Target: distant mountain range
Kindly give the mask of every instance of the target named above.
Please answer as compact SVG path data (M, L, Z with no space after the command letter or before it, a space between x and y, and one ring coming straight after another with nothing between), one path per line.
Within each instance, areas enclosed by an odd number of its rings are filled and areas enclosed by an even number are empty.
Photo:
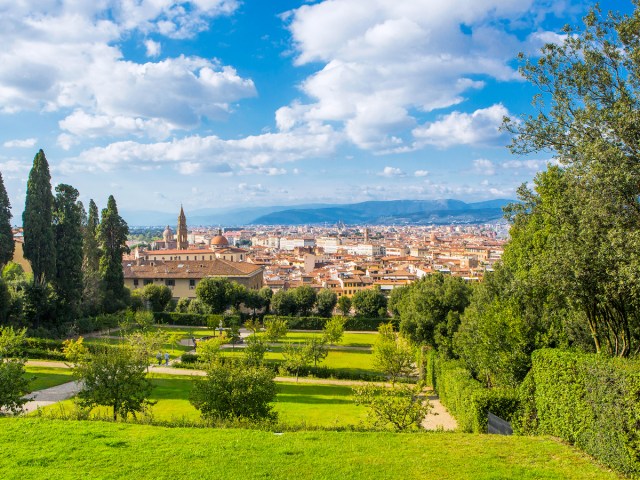
M285 225L303 225L334 224L341 222L348 224L425 224L482 223L498 220L503 216L502 208L514 200L500 199L471 203L450 199L441 200L414 200L372 201L353 204L313 204L290 206L251 207L236 209L202 209L186 212L188 225L197 226ZM121 214L128 224L134 226L176 225L177 215L153 211L129 211L123 210Z

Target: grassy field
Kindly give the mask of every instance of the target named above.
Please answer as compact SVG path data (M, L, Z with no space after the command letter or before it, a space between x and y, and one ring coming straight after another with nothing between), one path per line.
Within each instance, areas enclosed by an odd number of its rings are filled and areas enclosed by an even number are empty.
M377 337L377 332L367 333L359 333L345 332L341 343L337 344L338 346L351 347L372 347ZM310 338L317 335L321 335L321 331L317 331L313 332L288 332L286 336L278 341L282 343L301 343Z
M73 380L70 369L50 367L25 366L26 373L25 377L31 380L30 387L32 391L40 390L66 383Z
M354 404L350 387L331 385L318 385L278 383L278 393L275 409L278 413L280 421L288 424L331 427L336 426L356 425L364 421L367 413L365 408ZM154 420L186 420L194 422L200 422L200 413L189 403L189 396L192 386L192 379L153 374L152 382L154 386L150 400L158 402L150 409ZM68 412L75 407L71 399L45 408L44 412L52 414L62 411ZM106 407L94 409L94 414L100 417L109 416L110 411Z
M8 446L0 457L0 476L3 480L42 479L143 479L162 480L215 478L238 479L426 479L581 479L605 480L620 478L595 464L578 451L548 438L432 433L409 434L332 432L288 432L281 434L257 430L168 428L139 425L96 422L55 421L27 418L0 418L0 444Z

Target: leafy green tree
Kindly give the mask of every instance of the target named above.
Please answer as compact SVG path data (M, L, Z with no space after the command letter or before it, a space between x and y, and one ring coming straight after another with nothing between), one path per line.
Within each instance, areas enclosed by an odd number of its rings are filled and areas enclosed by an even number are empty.
M82 388L77 396L80 406L91 409L97 406L107 406L112 408L114 421L119 417L126 418L130 414L135 415L145 411L151 403L148 399L152 389L152 385L146 374L148 359L141 356L139 352L128 346L112 346L98 349L93 353L81 358L73 368L73 374L82 384Z
M323 331L323 335L327 342L333 345L341 342L343 337L346 318L337 316L333 317L326 322Z
M257 310L263 308L265 305L263 297L259 293L258 291L252 290L246 290L244 301L244 305L248 308L253 310L253 315L255 316Z
M318 363L323 361L327 357L328 353L327 340L323 336L315 335L308 339L305 343L304 348L307 352L308 357L314 364L314 368L317 368Z
M289 371L295 371L296 379L296 383L298 380L300 370L308 366L312 360L310 356L310 349L303 344L292 344L290 343L285 345L283 349L284 365Z
M370 318L381 317L385 317L386 315L387 300L378 287L370 289L360 290L355 293L352 298L352 304L357 316Z
M297 311L297 303L294 295L291 290L280 290L273 294L270 302L271 308L276 314L284 316L292 316L296 315Z
M12 260L14 252L14 243L11 225L11 218L12 218L10 202L3 181L2 175L0 173L0 266L5 265Z
M25 396L32 392L29 386L29 379L25 376L24 361L17 359L6 359L0 361L0 408L15 414L22 413L24 404L29 400Z
M411 429L419 429L424 418L428 412L430 407L417 387L406 385L396 385L391 388L369 384L354 386L354 396L356 404L370 408L372 421L375 427L383 427L392 426L395 430L400 431Z
M23 211L24 251L24 256L31 264L35 282L42 285L55 277L55 262L56 258L54 234L52 222L53 200L51 189L49 166L43 151L39 150L34 159L33 166L29 174L24 213Z
M206 377L195 379L190 400L194 407L199 410L204 418L209 420L248 419L253 421L266 420L275 420L277 416L272 404L275 400L277 391L274 372L263 366L249 366L243 363L229 360L222 364L213 364L208 368Z
M2 270L2 277L5 281L10 282L22 280L26 280L26 276L23 267L19 264L11 261L6 264Z
M5 323L12 308L13 303L13 299L9 288L6 281L0 278L0 324Z
M190 305L191 299L187 297L181 297L178 301L176 305L176 312L179 313L187 313Z
M22 321L34 328L44 328L50 330L52 326L56 323L56 306L58 302L55 290L50 283L43 284L30 282L22 285L21 306L21 311L19 315Z
M338 300L336 293L329 289L323 288L318 292L316 304L317 311L320 316L325 317L331 317Z
M196 348L196 351L198 356L198 360L208 366L217 362L221 356L221 347L229 340L225 335L204 340L198 341Z
M281 338L286 337L288 330L288 325L286 320L281 318L271 318L264 321L265 330L264 335L268 342L275 343Z
M392 324L382 324L379 328L379 335L374 346L373 352L374 358L374 367L385 373L394 385L400 377L409 375L415 370L414 366L416 357L416 352L414 347L405 339L393 331Z
M352 305L351 298L348 297L343 295L343 296L339 297L337 304L338 309L342 314L344 316L349 316L351 309Z
M122 266L123 254L129 251L126 245L128 230L128 226L119 214L114 196L108 197L107 208L103 209L97 236L101 251L100 264L100 272L104 289L104 307L107 312L117 311L125 306L127 297L124 285L124 276Z
M263 364L264 357L268 349L268 346L263 336L255 333L245 339L246 346L243 350L245 363L249 365L258 366Z
M461 278L437 274L427 276L400 290L401 294L395 297L393 306L400 319L400 332L415 342L442 349L445 354L451 355L450 348L450 342L457 328L459 317L455 315L451 316L449 312L462 313L468 304L471 293L471 287Z
M53 217L56 257L55 261L56 267L56 273L53 282L55 286L60 306L60 314L63 318L72 319L78 316L80 309L83 291L82 265L83 259L82 219L83 213L78 201L79 192L70 185L62 184L55 187L56 195L54 201Z
M511 219L518 228L535 232L536 238L545 243L544 256L526 268L539 274L557 289L560 299L580 311L591 334L596 351L626 357L637 349L640 326L637 314L640 281L635 273L639 265L640 227L640 140L638 118L640 110L640 86L637 81L640 72L638 32L640 25L640 12L637 7L631 15L612 13L605 17L596 7L585 17L584 28L566 27L563 43L546 45L539 60L525 60L520 72L541 91L534 99L538 114L504 122L507 130L514 134L511 149L516 155L552 150L561 166L538 176L534 192L522 187L519 193L525 204L511 208ZM548 272L543 272L543 264L552 267ZM550 263L550 257L558 260L557 266Z
M270 306L271 302L271 299L273 295L273 291L267 286L265 286L258 291L258 294L261 298L265 309L265 313L269 313Z
M196 293L197 299L208 307L211 313L218 314L223 313L231 306L234 301L235 288L233 286L231 281L225 278L213 278L209 277L200 281L196 287Z
M196 298L191 300L188 304L187 311L188 313L201 314L207 314L212 313L210 308L208 304L198 298Z
M315 289L307 285L302 285L292 290L295 301L297 313L301 316L308 316L312 310L316 302L317 296Z
M165 311L171 307L173 294L170 288L164 285L150 284L143 287L142 294L143 301L147 303L152 312L160 312Z

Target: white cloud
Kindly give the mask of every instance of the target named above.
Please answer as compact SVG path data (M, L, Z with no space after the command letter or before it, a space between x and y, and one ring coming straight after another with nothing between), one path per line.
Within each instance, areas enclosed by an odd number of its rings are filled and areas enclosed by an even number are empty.
M233 140L225 140L213 135L204 137L196 135L160 143L140 143L132 141L115 142L104 147L96 147L82 152L79 156L62 161L61 167L64 172L84 171L97 172L131 169L141 169L166 165L174 166L180 173L189 174L205 171L221 173L244 172L277 175L285 172L275 165L305 158L324 157L334 152L342 137L329 126L312 125L289 132L270 133Z
M477 159L473 161L474 171L479 174L489 176L495 175L496 171L495 165L492 161L485 159Z
M158 42L154 41L150 39L146 39L144 43L146 50L146 56L151 58L160 56L161 51L161 44Z
M477 110L471 114L455 111L434 122L428 123L413 130L413 134L419 146L427 144L443 148L455 145L479 145L506 144L505 134L499 130L504 116L508 115L507 109L500 103L487 108Z
M429 171L425 170L418 170L414 172L414 176L419 177L424 177L429 175Z
M16 139L4 142L3 146L7 148L29 148L35 146L37 142L37 138L28 138L26 139Z
M124 59L119 43L135 31L179 38L190 36L208 27L208 22L213 16L231 14L239 6L236 0L196 0L181 2L166 0L144 1L121 0L40 2L26 0L4 7L0 20L0 41L4 45L0 57L0 112L11 113L23 110L40 110L53 111L75 109L74 114L61 123L61 128L69 127L68 134L93 137L101 135L148 134L154 138L164 137L175 128L187 129L197 126L203 117L217 119L226 115L234 102L257 94L252 80L240 77L233 67L220 64L217 60L182 56L155 62L138 63ZM149 57L159 56L161 43L148 39L144 44ZM91 118L91 128L83 128L75 122L73 115Z
M501 166L506 169L522 170L537 171L544 170L548 164L557 165L560 163L554 159L530 159L528 160L511 160L503 162Z
M262 184L258 183L259 184L255 184L239 183L237 189L239 192L248 194L253 195L266 193L269 191Z
M383 170L383 171L379 173L380 176L391 177L397 177L406 176L406 173L400 169L395 167L386 166Z
M427 112L460 104L471 90L483 88L485 82L477 78L491 78L501 81L521 81L511 62L530 40L521 40L512 32L525 25L536 28L539 38L551 38L545 31L537 27L538 18L530 11L546 12L547 3L534 0L453 0L444 3L438 0L397 1L393 0L325 0L292 10L286 16L295 46L295 62L300 65L321 62L325 66L304 81L300 87L311 100L306 103L296 102L278 111L278 125L282 130L307 121L342 122L349 140L361 148L383 151L401 151L404 144L411 141L409 132L415 125L416 111ZM419 148L425 144L413 144Z

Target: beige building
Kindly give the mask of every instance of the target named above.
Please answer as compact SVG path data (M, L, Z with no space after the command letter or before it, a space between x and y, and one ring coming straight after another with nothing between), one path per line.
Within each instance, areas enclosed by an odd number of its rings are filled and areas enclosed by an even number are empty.
M252 290L257 290L263 287L263 267L244 262L231 262L215 258L203 261L199 259L187 260L158 260L130 262L123 262L123 267L125 286L133 291L149 284L156 284L165 285L173 291L173 298L177 299L183 297L196 298L195 290L198 283L204 278L225 278L243 285Z

